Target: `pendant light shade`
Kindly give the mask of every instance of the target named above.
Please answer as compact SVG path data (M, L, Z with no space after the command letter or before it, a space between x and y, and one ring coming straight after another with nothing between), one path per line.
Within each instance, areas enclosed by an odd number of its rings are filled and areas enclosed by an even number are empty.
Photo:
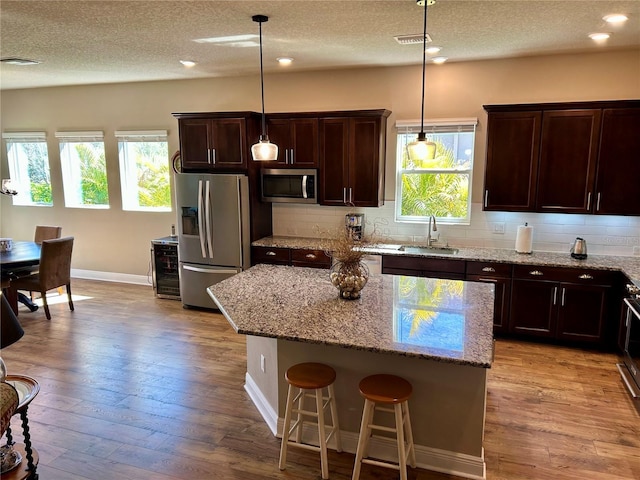
M268 135L266 133L266 126L264 102L264 90L263 67L262 38L262 23L269 21L266 15L254 15L251 19L259 24L260 52L260 72L261 92L262 114L262 128L260 137L258 143L252 145L251 150L253 161L270 161L277 160L278 152L278 147L269 141Z
M436 146L435 143L428 141L424 129L424 114L425 92L426 55L427 31L427 7L434 4L436 0L417 0L417 5L424 6L423 29L423 47L422 76L421 116L421 127L420 132L416 141L412 142L407 145L407 153L410 160L415 164L420 164L425 161L435 159Z

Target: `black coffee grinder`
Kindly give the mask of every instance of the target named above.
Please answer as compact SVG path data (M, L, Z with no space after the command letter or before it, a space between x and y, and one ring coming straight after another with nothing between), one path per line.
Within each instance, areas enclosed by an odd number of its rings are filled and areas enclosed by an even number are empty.
M361 240L364 233L364 214L360 213L349 213L345 215L345 227L350 233L352 237L357 240Z

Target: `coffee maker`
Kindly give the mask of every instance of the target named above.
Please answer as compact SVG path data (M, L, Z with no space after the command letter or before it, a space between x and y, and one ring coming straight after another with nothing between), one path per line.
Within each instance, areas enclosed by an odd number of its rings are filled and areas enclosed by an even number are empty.
M353 239L361 240L364 232L364 214L360 213L349 213L345 215L345 227L350 233Z

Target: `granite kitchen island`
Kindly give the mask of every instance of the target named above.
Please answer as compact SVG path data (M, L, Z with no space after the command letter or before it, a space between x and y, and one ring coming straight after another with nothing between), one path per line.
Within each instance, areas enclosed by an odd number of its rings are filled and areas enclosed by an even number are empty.
M344 451L355 452L363 404L357 388L360 378L375 373L388 373L402 376L412 383L414 390L410 405L418 467L452 473L469 478L485 478L483 444L487 374L493 358L493 340L492 327L494 290L490 284L438 279L372 274L359 300L342 300L330 282L328 270L268 265L258 265L208 288L209 293L237 333L247 335L247 368L245 388L274 434L281 433L287 389L284 373L291 365L306 361L318 361L332 366L338 372L335 387ZM371 449L372 456L392 458L396 455L394 441L374 437ZM314 428L304 432L309 441L314 442Z

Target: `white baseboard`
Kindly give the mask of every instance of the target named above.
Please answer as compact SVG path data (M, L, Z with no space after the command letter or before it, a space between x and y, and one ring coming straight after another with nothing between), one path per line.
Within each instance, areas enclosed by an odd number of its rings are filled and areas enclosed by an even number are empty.
M245 385L244 387L256 407L262 416L274 436L278 436L279 420L277 413L270 404L248 372L245 374Z
M149 276L109 272L93 271L89 270L71 269L71 277L75 278L122 283L152 286Z
M484 480L486 476L486 465L484 459L484 450L480 457L419 445L415 445L417 467L438 472L476 480ZM280 437L284 419L278 417L277 413L269 403L247 371L245 378L245 389L270 429L273 435ZM397 448L395 439L373 436L370 441L369 457L390 461L397 461ZM356 454L359 433L340 430L340 434L343 451ZM311 425L304 425L302 438L305 443L318 445L318 431ZM332 437L329 443L329 447L335 450L335 441Z

